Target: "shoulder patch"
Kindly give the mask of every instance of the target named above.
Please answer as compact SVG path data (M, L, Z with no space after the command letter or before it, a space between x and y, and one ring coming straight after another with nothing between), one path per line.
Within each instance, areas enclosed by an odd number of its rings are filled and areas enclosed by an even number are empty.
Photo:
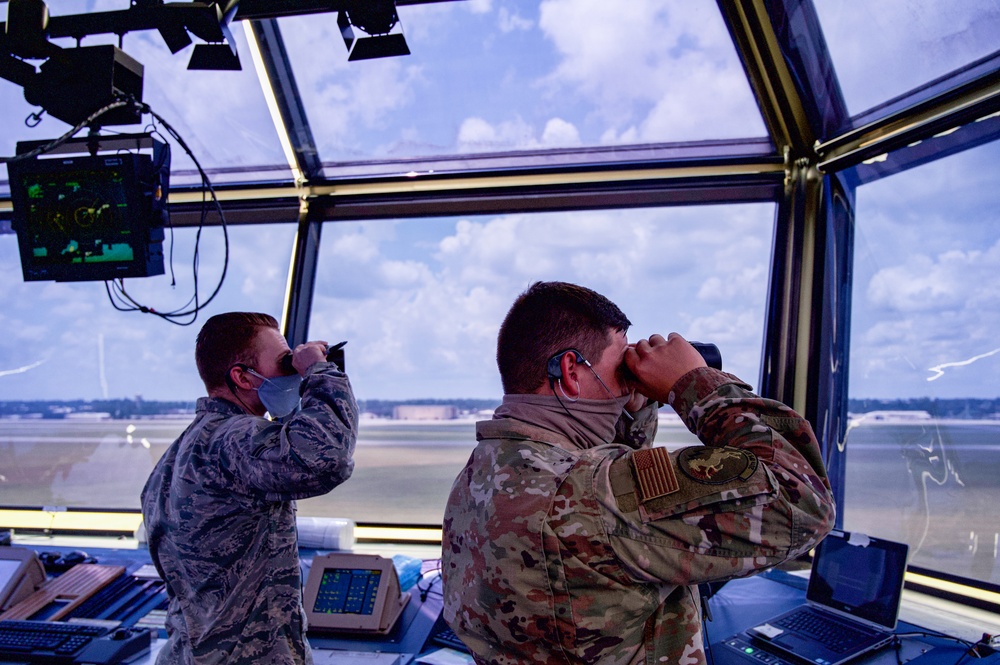
M738 479L745 481L750 478L757 469L758 461L754 454L742 449L726 447L693 446L680 451L677 462L679 467L684 474L697 482L707 484L723 484Z
M673 463L666 448L659 448L641 449L631 454L631 460L636 479L640 502L644 503L657 498L671 494L679 490L679 485L673 467Z

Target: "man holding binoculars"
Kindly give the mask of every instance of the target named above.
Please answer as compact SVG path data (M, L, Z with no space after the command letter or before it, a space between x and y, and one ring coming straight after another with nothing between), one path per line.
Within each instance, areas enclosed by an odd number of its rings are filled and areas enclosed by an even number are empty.
M517 298L499 330L497 359L505 395L492 420L477 423L477 446L453 486L445 511L442 566L445 618L480 663L704 663L697 584L749 575L807 552L834 526L834 503L816 439L808 422L785 405L754 395L740 379L708 366L700 351L676 334L628 343L626 332L631 323L614 303L590 289L562 282L537 282ZM674 451L652 446L660 403L670 404L704 444Z
M209 395L198 400L194 422L168 449L153 470L142 493L142 508L151 559L165 583L169 602L166 620L168 640L158 654L157 663L303 664L312 662L303 611L294 500L327 493L351 477L359 414L348 378L332 357L325 342L313 341L289 349L274 318L265 314L234 312L212 316L199 332L194 358Z

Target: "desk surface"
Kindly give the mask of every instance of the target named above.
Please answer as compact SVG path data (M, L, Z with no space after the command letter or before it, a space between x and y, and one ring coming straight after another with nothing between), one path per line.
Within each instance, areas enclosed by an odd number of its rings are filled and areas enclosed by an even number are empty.
M760 624L775 616L804 602L806 579L778 571L772 571L764 575L729 582L708 602L712 618L705 626L705 642L711 647L707 657L709 665L746 665L755 661L734 655L719 643L739 632ZM928 629L900 620L896 632L900 637L898 649L890 646L853 661L859 665L898 665L908 663L916 665L952 665L966 659L967 647L955 640L928 634ZM984 665L1000 665L1000 653L972 661ZM973 640L978 639L983 630Z
M713 619L706 624L706 643L713 644L751 626L759 624L804 600L806 581L804 577L772 570L764 575L729 582L708 602ZM420 653L425 649L432 625L440 611L440 595L430 594L424 603L415 588L414 595L401 621L405 629L386 640L366 639L348 639L332 636L310 636L319 665L345 661L331 657L338 651L375 654L380 652L384 657L355 662L370 662L374 665L406 665L414 654ZM895 649L887 649L856 661L858 665L897 665L910 662L916 665L954 665L962 658L966 648L948 639L920 636L903 638L898 662ZM947 633L975 641L985 632L1000 634L1000 618L993 615L966 623L965 633L940 625L937 620L942 612L936 607L908 608L905 597L898 633L923 632L916 623L942 629ZM102 563L124 565L129 572L150 561L146 549L99 550L92 547L87 550ZM147 665L153 661L164 640L155 640L152 652L134 661L135 665ZM980 660L963 659L979 665L1000 665L1000 653ZM38 551L67 550L71 548L32 545ZM713 665L712 655L719 656L714 648L709 655L709 665ZM724 662L716 657L715 665L737 665ZM308 559L314 552L303 552ZM379 552L390 557L392 552Z

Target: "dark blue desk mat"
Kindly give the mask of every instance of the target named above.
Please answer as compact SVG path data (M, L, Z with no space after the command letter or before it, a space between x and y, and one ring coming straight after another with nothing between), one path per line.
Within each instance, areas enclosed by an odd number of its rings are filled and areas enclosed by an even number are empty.
M729 582L708 601L713 620L705 624L705 640L707 645L713 645L707 656L709 665L748 665L746 658L732 657L718 643L739 632L760 623L804 601L807 582L805 578L780 571L772 571L758 576ZM434 589L423 603L416 587L409 591L413 596L395 630L389 636L349 639L335 635L310 635L310 641L316 648L418 654L429 648L427 640L441 609L440 582L439 578L433 582ZM897 661L897 651L892 646L859 659L857 665L896 665L900 662L915 665L975 665L1000 665L1000 652L978 660L966 655L967 648L953 640L930 636L902 637ZM89 554L103 564L124 566L130 574L150 560L146 548L120 549L109 547L89 549ZM923 628L901 621L896 632L901 635L926 632ZM68 553L78 547L36 545L31 549ZM303 579L307 572L312 552L303 550ZM420 586L426 588L431 580L429 576L420 582Z
M806 579L780 571L772 571L755 577L729 582L708 601L712 619L705 624L705 643L710 646L706 654L708 665L746 665L759 662L725 648L720 642L747 628L757 625L805 601ZM899 650L891 646L859 658L855 663L867 665L897 665L901 662L916 665L954 665L960 661L967 665L966 661L980 665L1000 665L1000 652L979 660L966 655L967 647L951 639L923 635L927 630L921 627L900 621L896 631L901 637ZM909 637L908 633L918 633L921 635Z

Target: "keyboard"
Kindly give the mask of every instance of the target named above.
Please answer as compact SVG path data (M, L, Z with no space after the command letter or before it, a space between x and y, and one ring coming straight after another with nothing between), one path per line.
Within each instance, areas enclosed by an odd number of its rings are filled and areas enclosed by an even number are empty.
M115 664L150 649L153 634L147 630L123 628L111 628L80 623L69 623L23 620L2 620L0 624L0 661L8 661L28 663L45 663L54 665L91 663L101 665Z
M456 650L462 652L469 653L468 647L459 639L457 635L440 616L431 631L431 640L434 644Z
M874 633L861 627L857 627L810 610L805 610L791 615L776 623L779 628L805 635L822 644L833 651L843 653L871 637Z

